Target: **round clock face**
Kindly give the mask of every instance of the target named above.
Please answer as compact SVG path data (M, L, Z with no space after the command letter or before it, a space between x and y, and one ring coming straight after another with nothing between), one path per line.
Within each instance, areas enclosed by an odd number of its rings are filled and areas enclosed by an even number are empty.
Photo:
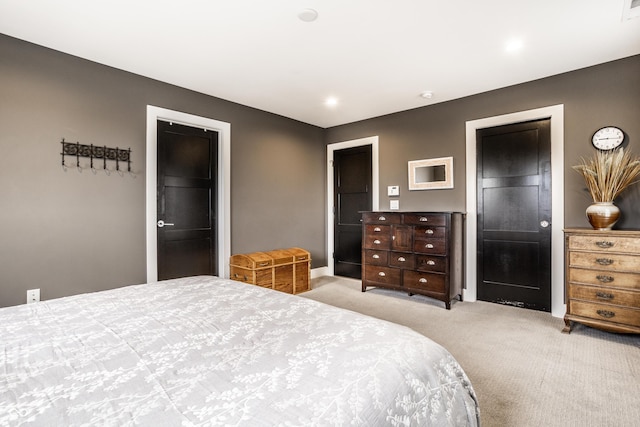
M594 147L600 150L612 150L617 148L623 143L624 139L624 135L623 131L619 128L612 126L608 126L600 129L595 132L592 138L592 143Z

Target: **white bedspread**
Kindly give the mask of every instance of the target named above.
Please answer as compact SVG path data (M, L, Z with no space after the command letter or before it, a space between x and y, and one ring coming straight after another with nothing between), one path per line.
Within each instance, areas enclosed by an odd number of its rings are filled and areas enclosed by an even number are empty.
M62 426L134 425L155 426L345 426L349 425L370 426L462 426L479 424L475 393L461 367L444 348L408 328L302 298L237 282L203 276L135 286L0 309L0 426L33 425Z

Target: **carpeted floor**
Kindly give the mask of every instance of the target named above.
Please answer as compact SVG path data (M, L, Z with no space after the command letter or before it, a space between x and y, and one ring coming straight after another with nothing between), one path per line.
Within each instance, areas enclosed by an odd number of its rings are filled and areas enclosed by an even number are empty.
M400 292L380 289L369 289L365 294L360 291L360 281L335 277L321 277L312 280L312 290L300 295L304 297L408 326L444 346L456 357L470 378L479 399L482 425L486 427L501 426L617 426L640 426L640 335L612 334L577 324L569 335L560 332L565 322L546 313L483 302L455 302L450 310L446 310L443 303L420 296L411 296Z

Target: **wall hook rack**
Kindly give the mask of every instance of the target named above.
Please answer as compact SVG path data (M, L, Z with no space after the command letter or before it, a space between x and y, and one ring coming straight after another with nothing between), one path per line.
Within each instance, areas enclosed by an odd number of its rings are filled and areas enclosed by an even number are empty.
M90 158L90 167L92 171L97 169L94 164L94 160L101 164L103 170L108 172L107 161L116 161L116 171L121 171L121 163L126 164L126 171L131 172L131 148L126 149L114 148L103 146L96 146L92 144L88 145L84 144L67 142L63 138L61 142L62 147L61 156L62 167L66 169L65 157L71 157L76 159L75 166L81 171L80 158Z

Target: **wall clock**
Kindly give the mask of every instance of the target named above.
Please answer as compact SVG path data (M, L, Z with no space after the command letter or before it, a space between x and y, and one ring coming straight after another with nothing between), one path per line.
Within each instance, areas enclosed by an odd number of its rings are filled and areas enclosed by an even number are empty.
M605 151L613 150L617 148L624 142L625 136L624 132L620 128L613 126L607 126L602 128L601 128L594 133L592 137L592 144L595 148L600 150Z

